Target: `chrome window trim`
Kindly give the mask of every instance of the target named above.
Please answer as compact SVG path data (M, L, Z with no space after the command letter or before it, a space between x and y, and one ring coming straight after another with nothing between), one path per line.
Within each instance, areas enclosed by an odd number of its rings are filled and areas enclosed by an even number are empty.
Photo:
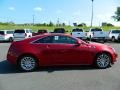
M49 36L46 36L39 38L29 43L32 44L71 44L69 43L33 43L36 41L40 39L42 39L46 37L47 37ZM61 35L50 35L53 36L63 36ZM70 37L71 38L77 41L77 39ZM75 44L76 43L72 44L75 45ZM68 35L67 37L69 37ZM64 36L65 36L65 35L64 34Z

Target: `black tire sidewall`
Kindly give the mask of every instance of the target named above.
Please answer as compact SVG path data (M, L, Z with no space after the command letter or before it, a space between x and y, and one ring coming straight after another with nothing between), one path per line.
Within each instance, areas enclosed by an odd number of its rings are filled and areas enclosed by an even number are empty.
M31 72L35 70L36 70L36 69L38 65L36 60L37 59L32 56L27 55L25 56L21 56L23 57L19 58L18 65L18 69L21 71L27 72ZM35 67L34 68L30 70L26 70L21 67L21 60L25 57L30 57L34 59L36 63L35 62Z
M100 69L105 69L111 66L111 61L112 59L110 55L106 53L101 53L97 55L95 61L95 66ZM110 59L108 60L110 60L108 65L105 67L100 67L97 63L97 58L102 54L107 54L105 55L109 56Z

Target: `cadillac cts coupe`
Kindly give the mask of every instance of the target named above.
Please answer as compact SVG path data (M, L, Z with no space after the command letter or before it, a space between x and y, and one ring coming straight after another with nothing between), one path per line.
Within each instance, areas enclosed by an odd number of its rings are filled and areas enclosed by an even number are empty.
M36 69L37 67L42 66L49 66L68 65L94 65L101 69L104 69L112 65L116 61L117 55L115 49L110 46L109 46L102 44L89 42L89 43L73 37L71 35L63 34L45 34L41 35L38 35L31 38L26 39L21 41L17 41L12 43L8 51L7 58L8 61L18 66L20 70L27 71L32 71Z

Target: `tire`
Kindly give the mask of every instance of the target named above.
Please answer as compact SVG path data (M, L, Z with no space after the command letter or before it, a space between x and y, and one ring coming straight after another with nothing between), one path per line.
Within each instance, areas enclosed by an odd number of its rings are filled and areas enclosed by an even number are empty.
M110 55L106 53L100 53L102 54L98 54L95 61L95 66L96 64L97 68L101 69L105 69L111 66L111 61L112 59Z
M37 61L33 56L29 56L28 55L21 57L19 60L18 64L18 68L23 71L28 72L34 71L37 67L38 65L37 66Z
M13 38L11 36L9 39L9 42L13 42Z
M111 41L112 39L112 42L115 42L115 37L112 37Z

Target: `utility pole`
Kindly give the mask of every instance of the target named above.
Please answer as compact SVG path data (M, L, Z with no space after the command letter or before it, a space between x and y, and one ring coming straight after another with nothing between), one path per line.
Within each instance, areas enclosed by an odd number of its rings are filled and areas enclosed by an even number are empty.
M33 15L33 26L35 22L34 23L35 19L35 15Z
M90 0L92 1L92 8L91 19L91 28L93 25L93 13L94 15L93 4L94 0Z
M59 19L58 17L57 22L57 23L58 28L60 24Z

